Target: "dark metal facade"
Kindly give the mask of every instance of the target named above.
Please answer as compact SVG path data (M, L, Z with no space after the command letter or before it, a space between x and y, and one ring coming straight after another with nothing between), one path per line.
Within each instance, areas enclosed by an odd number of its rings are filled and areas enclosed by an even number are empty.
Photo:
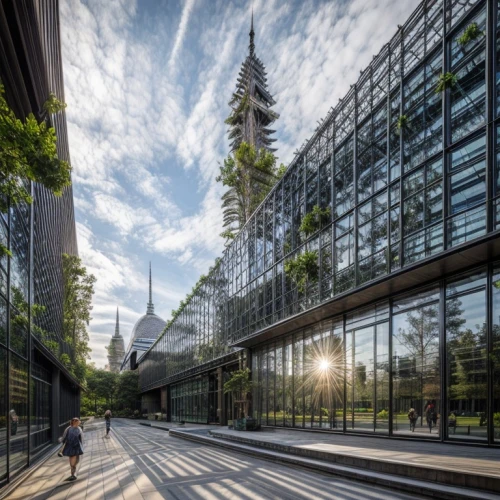
M499 253L497 230L500 219L498 207L500 167L497 157L500 79L496 76L500 52L497 42L500 3L492 1L431 0L423 2L360 76L347 95L322 120L313 137L302 146L284 176L227 249L217 267L209 276L210 288L203 287L183 313L148 352L140 366L142 391L168 383L173 375L180 379L185 371L201 370L206 359L198 353L208 351L210 360L222 355L229 345L252 347L255 353L276 351L274 346L260 352L257 345L316 323L339 314L387 296L388 304L397 293L446 277L451 283L460 271L478 264L487 265L486 280L493 280L492 262ZM284 262L310 249L318 253L319 278L302 293L284 273ZM487 305L484 342L488 368L481 376L488 380L482 411L488 424L492 427L494 361L493 308ZM439 283L438 326L442 337L438 347L439 384L444 385L437 398L443 412L446 399L446 373L452 362L445 355L447 280ZM302 219L316 205L330 208L330 219L315 233L306 238L298 231ZM441 74L453 74L454 85L441 92L437 90ZM458 40L473 23L477 28L477 36L463 45ZM395 337L387 332L387 363L393 363ZM493 300L491 288L483 283L485 305ZM387 432L393 423L387 396ZM492 444L493 426L485 437ZM393 391L395 380L392 374L388 383ZM394 311L386 319L390 330ZM443 438L446 419L441 417ZM262 406L257 411L269 418Z
M41 341L13 320L20 314L13 301L13 290L18 288L24 301L46 306L45 315L36 321L61 345L61 352L70 352L63 340L63 294L62 253L77 254L77 248L72 189L68 188L59 199L39 185L32 185L31 190L34 201L31 206L20 205L11 207L8 213L0 216L0 232L3 243L7 245L13 254L11 258L4 257L0 264L0 391L2 395L0 413L0 481L8 480L29 464L45 445L56 439L70 418L79 414L80 398L80 386ZM22 119L32 112L38 120L49 120L42 108L51 91L64 102L64 94L60 48L58 0L6 0L0 4L0 77L5 87L7 101L18 117ZM52 117L50 124L56 128L58 156L69 162L69 154L65 113Z

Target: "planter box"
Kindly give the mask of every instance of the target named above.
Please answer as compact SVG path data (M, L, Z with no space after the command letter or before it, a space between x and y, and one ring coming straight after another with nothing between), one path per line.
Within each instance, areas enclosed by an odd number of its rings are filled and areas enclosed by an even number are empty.
M234 430L245 431L254 431L260 429L260 426L255 419L251 418L243 418L239 419L235 419L233 422Z

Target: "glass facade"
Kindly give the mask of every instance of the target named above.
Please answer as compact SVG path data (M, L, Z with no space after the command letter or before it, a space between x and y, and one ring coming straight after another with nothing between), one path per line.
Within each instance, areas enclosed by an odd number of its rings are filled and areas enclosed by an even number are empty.
M500 222L500 79L496 65L500 58L500 2L443 0L425 0L359 77L346 96L322 120L313 137L304 144L282 178L240 232L178 318L144 357L139 367L141 388L144 392L190 375L229 352L229 345L259 345L279 327L284 340L259 349L253 363L253 376L259 380L253 410L268 425L339 429L349 432L369 431L389 435L409 435L407 412L412 408L419 419L410 434L447 439L470 439L492 443L500 423L500 396L498 392L499 368L494 355L499 349L493 305L498 300L489 283L494 273L489 267L476 276L455 279L444 265L437 275L416 277L420 285L436 278L448 279L409 297L396 297L387 286L386 302L374 309L362 309L286 336L285 321L310 316L304 324L315 322L314 313L348 297L360 296L396 276L416 276L419 267L492 240ZM316 268L303 290L285 272L285 263L307 252L315 252ZM298 230L303 218L315 205L330 212L313 233L306 236ZM310 365L318 350L332 357L322 380ZM477 36L465 41L461 35L475 23ZM366 304L376 299L377 291L369 299L359 299ZM472 265L471 260L456 269Z
M500 438L498 416L498 324L499 287L497 281L500 265L494 264L437 283L430 286L314 325L286 336L254 350L252 368L254 384L253 394L254 416L264 425L330 429L343 432L365 432L436 439L464 440L496 443ZM488 329L488 305L491 299L493 318L493 329ZM495 393L492 409L488 409L488 390ZM415 422L411 426L410 411Z
M28 183L23 186L32 195L33 203L12 205L3 200L8 209L0 211L0 241L12 255L1 252L0 259L0 487L28 466L46 446L58 437L71 417L79 414L79 385L59 363L58 354L71 352L62 338L62 310L63 298L62 253L77 254L72 190L68 189L58 198L41 186ZM43 110L43 103L52 91L64 101L64 94L60 56L58 7L55 3L26 1L22 6L14 2L6 6L0 3L0 17L5 20L0 36L0 45L7 48L0 53L0 78L5 88L5 97L16 116L22 119L32 112L39 121L44 121L55 128L57 137L57 149L59 158L69 161L65 113L49 116ZM63 398L64 405L54 404L53 386ZM34 304L44 306L43 312L35 318L32 314ZM44 330L31 327L35 323Z

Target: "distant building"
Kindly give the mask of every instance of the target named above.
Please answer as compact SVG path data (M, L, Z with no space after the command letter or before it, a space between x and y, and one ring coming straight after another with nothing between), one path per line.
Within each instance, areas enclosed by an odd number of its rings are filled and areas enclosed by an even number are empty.
M108 371L119 373L123 359L125 355L125 351L124 342L123 338L119 331L119 312L117 307L116 318L116 323L114 336L111 338L110 343L106 348L108 351L108 365L106 365Z
M163 331L167 323L154 313L154 305L152 302L152 289L151 266L149 272L149 301L147 305L147 311L145 315L141 316L134 326L126 353L121 364L121 371L129 370L133 370L137 368L137 363L151 346Z

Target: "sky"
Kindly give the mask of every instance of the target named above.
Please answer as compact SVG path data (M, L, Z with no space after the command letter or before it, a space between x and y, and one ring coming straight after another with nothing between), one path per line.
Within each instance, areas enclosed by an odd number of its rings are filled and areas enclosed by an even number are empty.
M152 262L154 311L165 320L223 251L221 197L224 188L215 181L221 163L229 151L225 118L231 113L228 104L234 90L239 69L248 53L250 21L253 7L256 53L266 66L269 89L277 104L272 108L281 116L274 124L278 161L289 165L294 153L313 133L318 121L344 96L366 66L409 16L418 3L414 0L324 0L256 0L250 1L206 0L60 0L62 53L79 254L88 270L97 277L90 328L91 359L99 368L107 364L105 348L114 332L116 308L120 310L120 330L127 346L134 323L145 313L148 300L148 262Z

